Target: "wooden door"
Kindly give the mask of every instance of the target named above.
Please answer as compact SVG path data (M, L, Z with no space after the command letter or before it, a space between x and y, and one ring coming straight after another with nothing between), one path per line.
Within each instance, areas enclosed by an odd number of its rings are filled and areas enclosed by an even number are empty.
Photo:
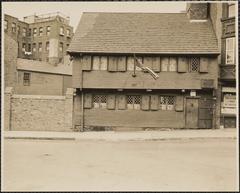
M186 128L198 128L198 99L192 98L187 98L186 101Z

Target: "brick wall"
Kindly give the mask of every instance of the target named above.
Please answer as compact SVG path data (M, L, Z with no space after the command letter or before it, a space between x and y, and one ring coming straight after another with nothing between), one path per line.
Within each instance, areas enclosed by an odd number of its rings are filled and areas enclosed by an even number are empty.
M44 131L71 131L72 127L72 119L73 97L73 89L68 88L65 96L60 96L26 95L19 95L13 94L13 90L11 88L7 88L5 92L5 114L4 118L5 124L5 130L17 130Z

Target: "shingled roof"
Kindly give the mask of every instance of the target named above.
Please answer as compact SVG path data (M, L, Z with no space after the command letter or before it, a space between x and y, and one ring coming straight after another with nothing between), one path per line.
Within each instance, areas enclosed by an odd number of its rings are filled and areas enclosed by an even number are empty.
M75 34L68 50L69 53L144 53L163 54L167 53L180 54L215 54L219 53L216 37L212 27L211 21L207 20L206 22L191 22L185 13L83 13Z

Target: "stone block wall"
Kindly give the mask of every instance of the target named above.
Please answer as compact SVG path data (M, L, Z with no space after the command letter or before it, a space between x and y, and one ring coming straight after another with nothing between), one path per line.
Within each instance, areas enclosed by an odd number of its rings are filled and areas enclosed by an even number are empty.
M13 94L12 89L6 89L5 94L5 115L4 113L5 121L5 130L11 130L18 131L16 130L27 131L72 131L72 119L73 97L73 89L68 88L65 96L29 95L19 95Z

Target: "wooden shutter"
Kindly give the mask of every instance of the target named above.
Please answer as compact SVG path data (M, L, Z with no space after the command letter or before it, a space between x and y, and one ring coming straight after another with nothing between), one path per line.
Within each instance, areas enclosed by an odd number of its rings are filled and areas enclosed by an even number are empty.
M146 95L145 95L142 96L141 105L141 109L144 110L149 110L150 96Z
M72 70L73 68L72 79L72 84L73 88L82 88L82 72L81 59L80 57L76 57L73 59Z
M152 60L152 70L156 72L160 72L160 57L153 57Z
M91 56L85 55L87 56L83 56L82 62L83 66L83 70L90 71L91 69Z
M151 95L151 97L150 106L151 110L158 110L158 102L159 104L158 99L158 95Z
M120 110L125 109L126 109L126 96L124 95L119 95L118 98L118 109L122 109Z
M122 56L118 58L118 63L117 68L118 66L118 71L122 72L126 71L126 57L124 56Z
M150 67L148 68L152 69L152 57L144 57L144 67Z
M186 57L179 57L178 60L178 72L187 72L188 66L188 61Z
M199 72L208 72L208 61L209 63L208 58L204 57L201 57L200 60L200 68Z
M115 109L115 95L108 95L107 98L107 109Z
M175 107L175 111L183 111L184 107L184 105L183 102L184 104L184 100L183 96L176 96Z
M161 71L168 71L169 59L168 57L162 57L161 60Z
M85 94L84 97L84 108L92 108L92 94Z
M117 71L117 57L110 56L109 59L108 71L113 72Z

